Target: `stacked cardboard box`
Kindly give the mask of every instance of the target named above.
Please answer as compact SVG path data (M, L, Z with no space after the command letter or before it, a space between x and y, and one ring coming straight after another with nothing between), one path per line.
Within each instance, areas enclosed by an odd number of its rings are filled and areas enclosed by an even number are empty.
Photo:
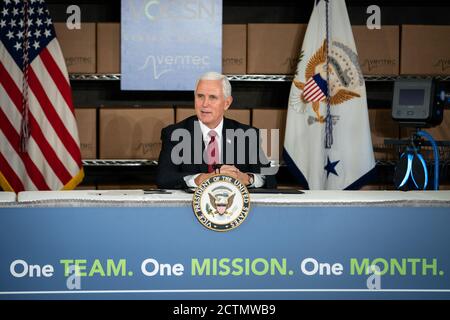
M104 73L108 74L111 73L113 74L120 73L120 58L121 54L120 43L120 23L97 23L97 73Z
M353 26L353 31L363 73L369 75L398 75L400 63L400 74L417 75L450 75L450 26L443 26L403 25L401 36L401 59L399 59L399 26L384 26L379 30L370 30L363 26ZM305 24L236 24L223 26L223 73L230 74L271 74L294 74L306 29ZM82 23L81 29L69 29L65 23L54 23L55 29L65 58L69 73L120 73L120 23Z
M81 153L82 159L97 159L97 123L96 108L75 108L75 115L77 122Z
M173 108L141 108L137 109L125 108L102 108L100 111L100 127L99 131L100 137L100 158L105 159L158 159L161 148L161 141L160 139L161 129L170 124L174 124L174 112Z
M247 66L247 25L243 24L227 24L223 26L223 36L222 59L222 74L245 74Z
M353 26L352 28L360 64L361 69L364 75L398 75L400 62L399 59L400 42L399 35L399 26L384 26L380 29L371 30L364 26Z
M250 74L294 74L296 69L301 50L301 47L306 30L306 24L248 24L248 50L247 73Z
M54 23L56 34L64 56L67 68L69 73L96 73L96 23L81 23L81 29L69 29L65 23Z
M450 26L412 25L402 25L401 50L401 74L406 75L450 75Z

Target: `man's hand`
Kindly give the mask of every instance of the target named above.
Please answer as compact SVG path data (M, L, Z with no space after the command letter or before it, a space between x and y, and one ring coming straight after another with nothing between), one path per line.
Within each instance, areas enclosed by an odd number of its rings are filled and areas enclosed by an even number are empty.
M246 185L246 186L250 184L250 179L249 175L240 171L235 166L231 165L222 165L220 168L220 172L221 174L225 174L231 176L236 179L240 180L242 183Z
M197 186L198 186L206 180L216 174L225 174L231 176L236 179L240 180L242 183L246 185L246 186L250 184L250 179L249 175L240 171L235 166L231 165L223 165L220 167L221 168L216 170L216 172L208 173L202 173L195 178L195 182Z
M194 180L195 184L198 186L203 183L203 182L211 177L216 174L213 172L211 173L202 173L197 176Z

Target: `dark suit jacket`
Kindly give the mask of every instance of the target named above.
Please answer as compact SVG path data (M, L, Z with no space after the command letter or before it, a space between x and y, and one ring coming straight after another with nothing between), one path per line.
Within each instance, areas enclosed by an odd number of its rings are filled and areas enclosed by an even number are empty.
M203 151L205 147L198 120L196 116L192 116L176 124L165 127L161 130L162 149L160 153L156 177L156 181L159 188L174 189L187 188L184 178L185 176L208 172L208 165L203 161ZM230 119L224 118L222 137L222 160L224 164L234 164L241 172L252 173L261 173L261 168L270 166L265 158L258 157L259 153L260 143L258 142L256 146L250 146L250 139L245 139L245 159L244 163L239 163L237 151L237 138L232 141L226 138L226 130L231 129L235 130L239 129L246 130L253 127L251 127ZM201 157L201 163L194 163L194 143L190 142L191 150L190 161L188 163L174 164L171 159L172 149L182 141L171 141L172 133L177 129L184 129L188 131L192 138L191 142L194 140L194 126L196 126L199 134L198 143L202 143L201 152L202 154L198 154L200 149L197 150L197 158ZM276 188L276 181L274 175L266 175L265 188ZM227 161L227 152L234 150L234 159ZM250 163L252 158L257 159L256 163ZM253 128L257 132L257 142L259 139L259 131Z

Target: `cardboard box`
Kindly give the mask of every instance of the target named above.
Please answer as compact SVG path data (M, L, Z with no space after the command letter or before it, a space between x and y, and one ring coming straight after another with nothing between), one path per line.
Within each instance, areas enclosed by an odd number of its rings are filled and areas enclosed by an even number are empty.
M223 41L222 54L222 74L245 74L247 66L247 25L243 24L227 24L223 26L223 33L222 37Z
M97 73L115 74L120 73L120 57L121 53L120 40L121 39L120 32L120 23L97 23Z
M401 75L450 75L450 26L412 25L402 25L401 58Z
M83 22L81 25L81 29L74 29L72 30L68 29L65 23L54 23L54 25L58 41L61 47L65 60L67 68L69 73L96 73L96 23L87 23Z
M262 135L263 139L262 140L263 149L270 160L279 160L276 158L282 159L282 154L284 143L285 130L287 111L286 109L252 109L253 115L252 125L257 128L262 129L266 129L268 133L266 136ZM271 131L268 129L279 129L279 141L275 143L278 144L278 155L271 151L277 146L267 142L271 140Z
M306 24L248 24L248 47L247 74L294 74L296 69L306 28Z
M380 30L371 30L364 26L354 26L352 27L358 55L361 68L364 75L398 75L400 62L399 59L400 49L399 26L384 26L384 24Z
M399 139L399 131L400 131L398 123L393 120L391 114L391 109L369 109L369 121L370 125L372 142L374 150L375 160L394 160L398 159L398 155L394 146L390 146L385 144L385 139Z
M77 121L78 131L80 143L80 147L82 159L97 159L97 117L95 108L75 108L75 116Z
M173 108L141 108L137 109L123 108L102 108L100 111L100 159L147 159L154 160L158 159L161 148L161 142L160 137L162 128L174 123L174 112Z
M225 117L232 119L244 124L250 125L250 110L248 109L233 109L232 107L225 112ZM177 107L176 110L176 122L178 122L187 118L193 115L195 115L195 112L194 107Z

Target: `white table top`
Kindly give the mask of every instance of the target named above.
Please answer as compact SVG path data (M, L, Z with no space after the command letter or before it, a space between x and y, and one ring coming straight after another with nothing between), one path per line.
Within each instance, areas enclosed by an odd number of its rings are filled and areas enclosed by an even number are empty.
M8 202L15 202L16 200L16 194L13 192L0 192L0 201L1 203Z
M249 195L253 204L260 205L335 205L380 204L397 203L430 204L430 202L436 205L450 205L450 191L412 191L408 192L396 191L305 191L305 194L262 194L258 193ZM22 192L18 194L18 202L23 204L27 203L56 201L60 203L72 201L84 202L107 203L129 203L132 205L133 202L147 204L167 204L190 205L193 195L180 190L169 190L170 193L164 194L149 194L141 190L81 190L79 191L56 191Z

